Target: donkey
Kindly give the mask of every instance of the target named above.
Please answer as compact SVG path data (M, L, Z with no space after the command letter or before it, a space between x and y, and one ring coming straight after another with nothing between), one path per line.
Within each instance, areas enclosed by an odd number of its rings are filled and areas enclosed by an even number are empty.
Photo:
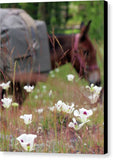
M58 65L62 65L66 63L67 62L71 62L73 66L79 74L81 78L82 77L85 78L90 84L92 83L99 86L101 84L100 75L100 71L97 63L96 56L96 51L88 35L89 27L90 29L91 19L86 26L84 23L81 23L80 28L80 33L78 33L74 35L53 35L53 37L49 37L50 50L51 58L52 69L54 69L56 67L56 63Z

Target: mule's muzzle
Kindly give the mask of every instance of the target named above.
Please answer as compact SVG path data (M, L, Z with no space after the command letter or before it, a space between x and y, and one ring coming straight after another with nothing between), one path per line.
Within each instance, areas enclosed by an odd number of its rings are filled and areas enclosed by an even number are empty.
M99 70L95 70L91 72L90 72L88 76L88 80L91 85L93 83L95 85L100 86L101 84L100 74Z

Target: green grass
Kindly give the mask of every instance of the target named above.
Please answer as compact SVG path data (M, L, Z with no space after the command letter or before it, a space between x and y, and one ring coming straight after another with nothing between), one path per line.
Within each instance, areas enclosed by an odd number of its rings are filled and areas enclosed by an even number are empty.
M22 147L17 143L16 138L22 134L27 132L37 135L36 143L35 152L64 153L75 153L100 154L104 153L104 124L103 126L104 119L103 104L98 103L94 104L91 104L87 97L88 93L85 87L89 83L84 79L80 79L77 73L74 69L71 64L67 64L59 67L59 72L53 71L54 77L51 77L51 73L49 74L46 82L38 82L33 92L28 95L25 101L21 107L21 109L17 108L17 110L12 110L12 106L7 110L2 111L3 119L0 125L1 135L0 142L0 150L13 151L23 151ZM56 114L55 112L51 112L48 108L54 106L58 100L62 100L67 104L71 105L72 101L75 105L75 109L83 108L90 109L96 108L96 110L90 118L90 122L84 125L79 131L75 131L75 130L68 127L68 125L74 115L67 116L69 115L64 116L60 114ZM33 118L32 122L27 129L22 119L18 118L24 114L32 114ZM101 72L101 76L103 79L103 65L99 55L97 56L99 65ZM75 78L73 82L69 82L66 76L69 74L74 74ZM13 140L11 145L10 139L5 137L13 135ZM36 111L41 108L43 108L43 112L40 114ZM103 58L102 49L101 47L98 51ZM42 127L41 133L37 133L38 127ZM50 90L52 90L52 94L50 97L49 94ZM46 86L46 89L43 89L43 86ZM102 79L102 86L104 82ZM61 121L62 118L65 121Z

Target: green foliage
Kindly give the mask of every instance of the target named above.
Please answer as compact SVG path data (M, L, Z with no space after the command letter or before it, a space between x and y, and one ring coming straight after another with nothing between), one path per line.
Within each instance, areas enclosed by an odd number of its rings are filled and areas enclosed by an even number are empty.
M104 36L104 1L78 1L74 2L51 2L27 3L17 3L5 4L1 4L1 8L20 8L26 10L34 19L43 20L46 22L49 34L50 33L51 33L54 28L56 34L57 33L61 33L72 34L73 32L77 32L79 31L70 29L66 30L67 26L68 28L72 28L79 24L83 21L86 23L91 19L92 21L90 32L91 33L89 33L92 39L101 40L103 40Z
M92 20L91 29L90 27L90 31L89 35L90 34L92 39L101 40L103 40L104 36L104 1L86 1L82 2L78 1L79 2L71 2L70 5L70 13L68 14L72 14L72 18L70 19L68 23L71 24L73 24L74 21L79 24L81 23L79 22L83 22L86 23L90 20Z

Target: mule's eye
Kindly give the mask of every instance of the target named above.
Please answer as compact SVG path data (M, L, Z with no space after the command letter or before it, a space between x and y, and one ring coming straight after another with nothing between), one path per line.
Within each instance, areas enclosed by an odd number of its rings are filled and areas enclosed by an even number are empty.
M89 52L88 50L84 50L84 55L88 56Z

